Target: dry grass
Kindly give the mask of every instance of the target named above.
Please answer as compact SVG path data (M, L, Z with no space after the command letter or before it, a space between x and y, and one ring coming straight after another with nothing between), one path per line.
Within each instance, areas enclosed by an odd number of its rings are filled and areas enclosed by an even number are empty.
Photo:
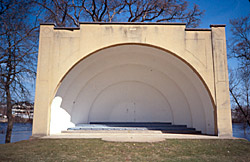
M167 140L163 142L151 143L131 143L111 142L107 142L97 139L36 139L32 140L24 141L8 144L0 144L0 161L110 161L176 161L217 161L221 162L224 161L250 161L250 142L243 140Z

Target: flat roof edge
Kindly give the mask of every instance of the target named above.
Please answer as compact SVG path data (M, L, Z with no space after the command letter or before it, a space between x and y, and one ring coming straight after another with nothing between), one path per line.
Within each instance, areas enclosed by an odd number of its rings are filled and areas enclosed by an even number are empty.
M55 30L72 30L70 31L76 30L80 30L80 27L54 27Z
M211 24L210 27L226 27L226 24Z
M105 25L186 25L186 23L176 22L81 22L78 24L88 24ZM210 28L185 28L185 31L211 31L211 28L214 27L226 27L226 24L212 24L211 23ZM53 25L55 30L80 30L80 27L57 27L55 23L50 22L46 22L44 23L40 23L40 25Z
M56 26L56 24L51 22L46 22L44 23L40 23L40 25L51 25Z
M186 28L185 31L211 31L211 29L209 28Z
M80 24L92 24L107 25L186 25L186 23L170 22L80 22Z

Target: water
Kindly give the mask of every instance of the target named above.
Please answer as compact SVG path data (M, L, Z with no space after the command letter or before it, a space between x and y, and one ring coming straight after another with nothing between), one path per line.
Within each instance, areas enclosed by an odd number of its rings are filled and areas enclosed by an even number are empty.
M13 127L13 131L12 135L11 142L17 142L23 140L28 140L32 134L32 124L30 123L15 123ZM233 136L235 137L248 139L246 140L250 141L250 127L248 126L244 134L243 125L244 124L233 123ZM5 142L5 134L1 133L1 132L3 129L5 133L6 131L7 123L0 123L0 144L4 144Z
M241 123L233 123L233 136L235 137L248 139L246 140L250 141L250 128L248 125L247 128L246 127L245 131L244 133L243 124Z
M11 138L11 142L16 142L24 140L28 140L32 134L32 124L30 123L15 123L13 126L12 136ZM0 144L6 143L5 142L5 137L6 133L7 123L0 123ZM4 129L4 135L2 132Z

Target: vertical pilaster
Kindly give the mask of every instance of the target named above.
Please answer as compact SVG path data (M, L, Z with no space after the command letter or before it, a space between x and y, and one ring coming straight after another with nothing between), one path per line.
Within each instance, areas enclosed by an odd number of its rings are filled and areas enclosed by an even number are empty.
M230 102L229 89L228 70L227 59L226 44L225 29L225 25L210 25L210 26L212 30L212 45L213 51L214 73L215 95L216 100L217 114L217 118L218 136L223 137L227 137L232 136L232 131L231 110Z
M50 66L50 59L52 51L53 32L54 24L41 24L40 29L39 46L39 50L37 67L36 88L35 96L34 115L33 126L32 135L35 136L41 136L48 135L49 133L50 113L50 109L47 107L50 107L49 102L50 91L49 90L50 84L50 80L49 75L51 71Z

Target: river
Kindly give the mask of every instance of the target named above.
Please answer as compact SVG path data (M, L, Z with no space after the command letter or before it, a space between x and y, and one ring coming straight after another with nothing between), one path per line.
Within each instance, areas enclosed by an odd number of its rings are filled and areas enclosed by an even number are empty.
M11 142L17 142L23 140L28 140L32 134L32 124L30 123L15 123L13 127L13 131L12 135ZM247 127L247 128L244 133L243 124L234 123L233 126L233 136L235 137L248 139L246 140L250 141L250 127ZM7 123L0 123L0 144L4 144L5 140L5 133L2 132L6 132Z
M13 130L11 140L11 142L17 142L22 140L26 140L29 139L29 138L32 134L32 124L30 123L15 123L13 126ZM3 144L5 141L5 137L6 133L7 123L0 123L0 144ZM4 132L4 133L2 132L3 130Z

